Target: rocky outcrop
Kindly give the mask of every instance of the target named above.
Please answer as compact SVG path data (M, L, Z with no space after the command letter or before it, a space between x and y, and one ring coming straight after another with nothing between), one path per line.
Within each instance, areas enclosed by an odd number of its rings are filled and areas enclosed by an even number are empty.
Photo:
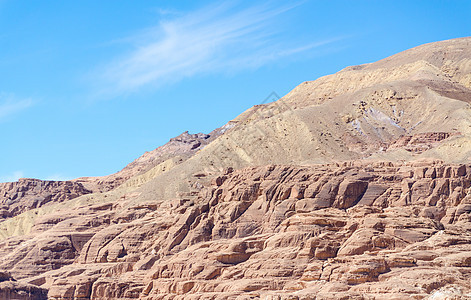
M47 290L38 287L34 285L22 282L18 282L8 273L4 272L0 272L0 299L30 300L47 300Z
M144 153L142 156L129 164L119 172L108 176L98 177L85 177L67 181L56 181L22 178L16 182L0 183L0 221L10 218L29 210L40 207L49 203L58 203L76 198L77 197L95 192L107 192L119 186L130 178L144 173L161 163L169 159L175 159L180 163L192 156L197 151L225 132L225 130L230 129L231 125L227 125L213 131L209 134L197 133L199 134L189 134L187 131L176 137L171 139L168 143L152 151Z
M63 202L92 192L84 187L81 183L70 181L45 181L34 179L22 178L16 182L0 183L0 222L5 219L22 213L28 210L39 207L51 202Z
M361 297L394 298L422 298L444 288L453 288L465 295L471 293L469 281L471 261L471 198L467 195L471 188L471 165L447 165L437 162L410 165L395 165L390 163L322 165L309 167L275 166L251 168L235 171L230 169L214 179L211 185L201 189L197 196L191 200L159 201L127 207L127 218L118 205L111 204L69 213L67 218L40 219L35 226L38 235L13 252L7 248L16 242L10 239L0 243L0 250L12 253L1 264L22 282L48 288L50 299L109 298L138 298L155 299L201 297L229 298L244 294L260 297L286 297L296 295L300 298L316 295L321 298ZM31 271L26 265L49 266Z
M119 172L111 175L100 177L86 177L75 180L81 182L88 186L92 189L100 191L109 191L119 186L131 178L143 174L158 165L170 159L174 159L176 164L182 163L192 156L198 151L218 137L223 134L226 130L231 128L231 123L212 131L210 134L196 133L198 134L191 134L187 131L176 137L170 139L168 143L144 154L129 164Z
M428 132L426 133L422 133L411 136L409 135L403 136L396 140L393 144L388 147L388 150L399 149L403 149L407 151L417 153L421 153L428 150L432 148L442 141L452 136L459 135L459 133L437 132Z
M471 38L466 38L421 46L375 63L347 68L335 74L302 84L279 101L254 107L209 135L185 133L161 147L144 155L116 174L99 178L82 178L66 183L95 192L72 199L61 199L62 190L52 192L54 201L36 200L20 209L29 210L0 223L0 269L9 273L0 289L0 295L14 295L12 290L46 291L49 299L403 299L471 298L471 164L471 110L468 102L471 96ZM37 191L31 183L26 191L10 189L16 198L29 199L34 191L41 196L47 185ZM54 187L64 183L49 183Z

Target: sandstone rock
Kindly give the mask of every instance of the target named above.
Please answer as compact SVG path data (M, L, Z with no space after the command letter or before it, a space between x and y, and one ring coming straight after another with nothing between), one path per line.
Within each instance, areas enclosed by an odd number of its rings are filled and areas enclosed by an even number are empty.
M0 283L0 299L7 299L30 300L43 300L47 299L47 289L44 289L37 286L20 282L10 281L4 281Z
M308 293L313 287L307 287L307 283L326 282L331 283L344 282L341 288L318 290L323 296L332 298L364 292L382 294L373 284L379 282L393 298L412 294L423 295L450 284L456 284L468 291L464 279L467 275L469 246L471 238L466 231L456 231L455 224L469 224L453 217L446 225L439 222L446 215L438 213L422 214L426 202L397 204L397 195L384 192L393 187L407 186L401 193L409 193L419 181L422 190L432 190L447 172L436 172L435 178L418 176L406 177L392 177L388 175L409 168L411 174L425 174L423 167L389 166L388 173L383 170L361 171L363 167L348 167L342 172L334 166L327 170L323 166L321 178L317 167L293 167L277 166L250 168L226 174L225 179L203 189L193 201L178 201L168 207L161 202L128 206L124 211L113 205L93 206L78 210L66 218L59 216L38 219L38 224L51 224L38 226L40 234L30 240L30 246L17 248L2 266L22 278L37 276L28 281L49 288L49 298L56 299L67 297L137 297L145 295L150 299L170 293L186 297L195 293L218 293L225 296L248 292L258 295L267 289ZM418 289L414 287L404 290L395 289L393 281L402 276L420 276L420 268L441 266L454 272L453 280L446 275L448 271L439 272L422 282ZM453 189L463 189L458 202L450 202L441 208L445 211L452 210L454 216L467 214L467 204L460 204L470 188L467 183L467 172L450 172L449 180L455 182ZM315 198L305 198L307 188L300 197L300 186L315 186L320 193L327 186L339 186L330 190L330 208L308 205ZM394 207L373 206L379 196ZM98 227L84 226L99 216L103 221ZM41 267L32 272L27 266L32 263ZM84 231L71 233L72 228L66 226L74 226ZM107 275L106 279L98 278L97 272ZM284 180L287 174L292 174L289 181ZM441 284L438 278L448 278ZM368 193L369 186L376 190ZM65 267L73 267L64 273ZM229 279L234 285L226 285Z
M3 299L33 300L38 300L47 299L47 295L48 291L35 285L30 284L22 282L17 282L8 272L4 272L0 271L0 298Z
M72 181L45 181L34 179L23 178L16 182L4 183L0 183L0 209L0 223L3 219L10 218L28 210L39 207L51 202L63 202L77 197L83 195L91 193L93 191L87 189L80 183Z
M325 299L397 299L457 296L466 298L470 294L471 166L469 162L471 115L469 110L470 38L465 38L416 48L376 63L348 68L336 74L302 84L279 102L256 106L209 135L185 133L138 159L116 174L100 178L82 178L68 182L47 182L31 180L3 184L0 188L0 198L6 199L1 208L0 245L0 297L22 297L40 299L48 292L49 299Z

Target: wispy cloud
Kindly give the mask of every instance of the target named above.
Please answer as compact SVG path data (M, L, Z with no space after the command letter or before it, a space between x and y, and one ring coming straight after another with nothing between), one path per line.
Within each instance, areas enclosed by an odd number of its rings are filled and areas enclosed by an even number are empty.
M302 44L296 44L281 38L283 15L298 5L277 5L264 4L243 8L226 2L214 7L206 7L202 9L182 14L169 14L169 18L161 20L159 24L125 40L131 42L132 50L124 56L117 59L101 70L98 81L100 85L106 86L102 94L122 94L133 92L148 85L153 87L181 80L185 78L201 74L224 72L236 72L244 69L257 68L280 58L305 52L332 42L337 39L332 39Z
M13 182L18 180L19 179L24 177L24 175L23 171L14 171L13 173L5 176L0 176L0 182Z
M33 104L33 100L28 98L26 99L19 99L12 94L2 93L0 91L0 122L4 120L12 115L24 110L32 106Z

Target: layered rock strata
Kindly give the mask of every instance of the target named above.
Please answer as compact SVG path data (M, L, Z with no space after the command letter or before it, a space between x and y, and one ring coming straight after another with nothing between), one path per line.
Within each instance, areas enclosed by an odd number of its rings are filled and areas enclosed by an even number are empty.
M422 298L432 294L452 290L457 295L471 295L471 196L471 166L425 162L411 165L395 165L391 163L325 165L305 167L285 166L252 167L236 171L230 169L214 179L212 185L203 188L193 197L128 206L125 210L112 203L68 213L66 217L52 216L38 220L34 227L34 237L11 253L11 247L22 243L22 239L9 239L0 244L3 269L9 270L14 277L25 284L35 284L49 290L49 299L110 299L114 298L173 299L218 299L260 297L279 299L311 299L368 298L387 299ZM39 266L32 271L30 265Z
M0 288L0 296L38 299L46 293L49 299L428 299L471 299L471 230L470 226L471 136L471 37L419 46L374 63L349 67L337 73L301 84L279 101L255 106L208 135L184 133L163 146L145 154L118 173L103 177L87 177L65 182L46 182L26 180L0 185L3 218L0 222L0 269L4 271Z

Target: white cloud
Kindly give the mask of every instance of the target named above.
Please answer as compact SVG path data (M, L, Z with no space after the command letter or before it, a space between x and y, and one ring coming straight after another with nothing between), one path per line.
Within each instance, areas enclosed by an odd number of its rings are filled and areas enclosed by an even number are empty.
M24 177L24 175L23 171L14 171L12 174L4 176L0 176L0 182L13 182L18 180L19 179Z
M26 98L28 99L20 99L16 98L13 94L0 93L0 121L2 121L10 116L28 108L32 106L34 104L33 103L32 99Z
M276 8L267 4L242 8L226 3L213 7L209 7L184 14L169 14L174 19L164 19L156 26L125 40L133 42L133 50L129 53L105 67L100 73L99 83L108 87L101 93L108 94L120 94L132 92L146 86L157 86L171 82L179 81L184 78L206 73L231 72L249 68L256 68L281 58L310 50L334 41L335 39L290 46L291 42L279 40L280 28L283 19L281 15L298 5L289 6L283 5Z

